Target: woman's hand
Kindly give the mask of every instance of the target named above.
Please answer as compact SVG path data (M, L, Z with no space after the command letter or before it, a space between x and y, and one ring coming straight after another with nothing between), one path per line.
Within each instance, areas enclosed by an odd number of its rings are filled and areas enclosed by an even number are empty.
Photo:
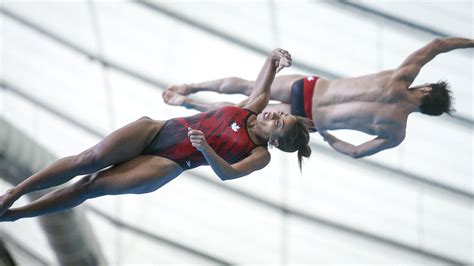
M266 57L265 62L260 71L255 82L254 88L247 99L247 103L243 107L252 111L258 113L262 112L268 104L270 99L271 91L271 86L277 72L282 69L290 66L292 62L290 54L286 50L280 49L275 49Z
M196 147L196 149L202 152L210 148L210 147L206 140L203 132L198 130L193 130L192 128L188 127L188 136L192 145L192 146Z
M200 151L208 163L221 180L226 180L238 178L249 174L266 166L270 161L270 154L264 147L259 147L251 151L249 156L244 158L238 162L231 165L231 164L217 154L205 139L204 133L198 130L194 130L188 127L188 134L191 143L196 149Z
M276 68L277 73L282 69L286 67L290 67L292 63L292 59L290 54L286 50L279 48L277 48L272 51L269 56L271 57L273 63Z

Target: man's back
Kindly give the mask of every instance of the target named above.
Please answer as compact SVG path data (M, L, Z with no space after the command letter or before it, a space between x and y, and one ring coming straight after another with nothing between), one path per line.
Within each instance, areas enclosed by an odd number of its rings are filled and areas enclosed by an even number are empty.
M403 83L394 79L395 70L388 70L377 73L358 77L333 80L326 80L320 79L316 85L313 97L313 117L315 121L317 129L320 131L340 129L350 129L357 130L374 135L384 135L394 131L404 131L408 114L407 110L404 103L406 98L406 88Z

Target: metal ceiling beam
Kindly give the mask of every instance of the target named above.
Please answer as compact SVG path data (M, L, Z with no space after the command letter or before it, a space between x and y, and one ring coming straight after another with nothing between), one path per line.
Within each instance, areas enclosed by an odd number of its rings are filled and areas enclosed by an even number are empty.
M120 228L120 229L129 231L144 238L150 239L154 242L160 243L182 251L200 258L208 260L212 263L216 263L219 265L235 265L235 264L211 254L183 244L173 240L156 234L157 233L150 232L122 221L94 207L87 205L86 209L94 214L110 223L114 226Z
M60 265L106 265L105 260L95 236L91 230L87 221L80 214L80 210L76 209L54 214L46 215L38 218L39 223ZM15 129L6 126L6 123L0 118L2 125L0 129L0 148L0 168L1 178L13 185L16 185L24 179L20 177L30 176L33 172L29 169L32 165L26 166L20 165L16 162L12 161L12 158L20 157L25 158L31 163L43 164L45 158L50 158L46 154L42 154L40 148L30 146L34 143L27 141L27 138L22 138L23 144L16 143L14 149L8 150L8 145L5 139L10 134L15 134L15 139L21 139L21 134ZM27 197L31 200L36 200L53 190L48 189L28 194ZM29 153L21 154L18 150L22 144ZM8 228L8 224L3 224L3 228Z
M134 3L138 4L167 16L189 26L217 37L231 43L266 57L269 52L269 48L263 47L253 43L234 36L218 29L205 24L197 20L187 16L178 13L164 7L156 4L149 1L140 1L134 1ZM340 76L334 72L299 61L293 61L292 65L306 71L317 74L324 77L332 79L339 78Z
M3 240L0 234L0 265L5 266L14 266L16 265L15 261L9 251L5 245ZM39 263L40 265L40 262Z
M57 117L71 124L92 135L100 138L104 136L104 134L89 126L69 116L64 114L58 110L43 102L32 97L23 91L27 91L20 89L14 85L4 80L0 79L0 87L12 93L45 111L52 114Z
M372 8L366 5L355 2L353 1L340 0L336 1L328 1L326 2L340 7L345 7L354 10L366 13L378 18L381 18L399 26L403 26L408 28L411 30L416 30L423 33L430 35L434 37L448 37L453 35L446 32L441 31L406 19ZM315 1L316 4L320 2Z
M39 254L34 250L27 248L23 245L17 241L17 240L4 230L3 229L0 233L1 242L4 242L0 244L11 250L15 250L15 252L11 252L11 256L15 259L15 254L21 253L25 255L29 258L33 260L34 260L35 266L45 266L49 265L48 261L40 254ZM4 261L0 260L0 265L4 265ZM0 176L4 174L5 173L0 172ZM9 265L7 264L5 265L5 266Z
M79 45L72 42L38 25L33 23L17 14L11 11L4 7L0 6L0 13L22 25L64 46L72 50L77 53L82 55L88 58L93 61L95 61L104 66L115 70L126 75L133 77L152 86L156 88L165 88L166 84L160 80L147 76L136 71L132 69L97 54L84 48Z
M442 261L446 263L458 265L466 265L466 262L461 261L451 257L438 254L438 253L423 249L413 246L382 236L363 230L327 219L323 217L289 207L281 206L263 198L259 197L240 189L218 183L205 177L197 173L187 174L199 181L218 187L227 191L228 192L260 205L281 213L282 212L288 215L300 218L310 223L316 224L331 229L340 231L368 240L400 250L414 254L425 256L425 257Z
M348 156L343 155L328 147L327 146L312 142L310 146L313 151L317 151L351 164L355 164L361 167L371 168L379 172L384 172L388 174L395 175L395 177L385 177L381 174L381 178L395 178L412 184L416 183L420 184L447 195L452 196L471 204L474 200L474 194L468 191L445 184L426 177L409 172L382 164L370 159L358 159L356 160Z

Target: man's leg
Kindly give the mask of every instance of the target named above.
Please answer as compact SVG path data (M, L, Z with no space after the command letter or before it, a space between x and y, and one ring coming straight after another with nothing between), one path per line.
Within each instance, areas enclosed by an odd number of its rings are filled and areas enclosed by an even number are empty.
M181 106L190 109L194 109L203 112L213 111L222 107L229 106L235 106L235 103L225 102L219 102L209 103L197 100L192 99L187 96L183 95L171 90L166 90L162 95L164 102L170 105Z
M249 96L255 86L255 82L235 77L226 78L199 83L194 83L177 85L173 85L168 88L168 90L163 93L163 97L168 104L166 97L167 91L171 91L183 95L187 95L201 91L211 91L226 94L243 94ZM291 87L293 82L304 77L304 75L294 74L290 75L282 75L275 78L272 84L271 91L271 100L281 101L283 103L290 103L291 93Z
M291 102L291 88L294 82L305 77L304 75L294 74L290 74L292 75L284 75L276 77L273 82L271 88L271 100L274 100L279 101L282 103L290 104Z
M39 199L24 206L8 210L3 216L0 216L0 221L14 221L22 218L38 216L54 212L70 209L82 203L88 199L106 195L129 194L139 194L151 192L159 188L179 175L182 171L181 167L174 162L165 158L149 155L140 155L130 160L112 167L84 177L75 183L71 185L55 190Z
M236 77L229 77L226 78L209 81L198 83L193 83L176 85L172 85L167 89L182 95L187 95L201 91L211 91L224 94L243 94L249 96L254 86L254 81L247 80Z

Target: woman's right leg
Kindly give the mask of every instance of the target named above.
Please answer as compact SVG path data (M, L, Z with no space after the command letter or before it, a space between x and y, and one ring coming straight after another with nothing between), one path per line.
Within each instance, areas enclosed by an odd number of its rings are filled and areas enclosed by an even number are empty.
M109 166L117 164L128 160L140 154L143 150L151 141L162 125L146 117L143 117L115 131L106 137L93 147L77 155L63 158L53 163L44 169L29 177L15 187L9 190L2 196L0 196L0 216L18 199L23 195L33 191L44 189L62 184L77 176L92 173Z

